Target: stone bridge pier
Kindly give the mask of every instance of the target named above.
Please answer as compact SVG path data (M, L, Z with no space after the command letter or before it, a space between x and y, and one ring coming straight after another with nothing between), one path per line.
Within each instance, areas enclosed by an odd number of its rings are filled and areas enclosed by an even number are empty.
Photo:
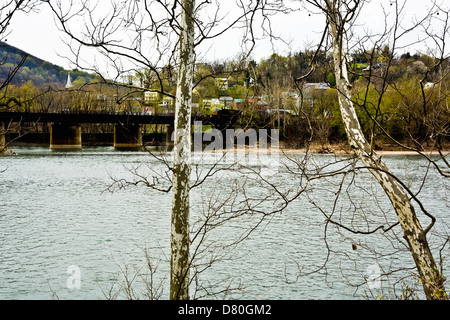
M65 149L63 150L72 149L82 149L82 143L81 126L78 124L56 123L53 123L50 128L50 148L55 150L60 149Z
M168 124L170 125L166 125L166 146L174 146L174 136L173 138L174 132L174 125L172 124Z
M143 148L142 131L141 125L135 124L124 125L122 124L118 124L114 126L114 146L116 149Z

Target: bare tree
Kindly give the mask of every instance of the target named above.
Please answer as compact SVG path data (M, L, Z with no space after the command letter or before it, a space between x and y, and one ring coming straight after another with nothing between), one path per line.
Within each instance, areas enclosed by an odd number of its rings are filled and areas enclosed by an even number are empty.
M197 4L193 0L173 1L134 1L124 2L114 1L109 4L109 11L85 1L48 1L60 25L61 30L69 37L68 43L74 57L72 61L77 67L96 72L107 83L117 83L121 86L127 86L134 92L153 91L176 99L175 114L173 164L170 168L170 190L173 195L172 211L170 299L189 299L190 237L189 231L190 205L189 199L191 170L190 159L191 133L191 110L195 60L200 54L199 48L203 43L218 37L228 30L237 26L252 29L251 17L266 5L260 1L238 1L237 5L241 10L233 11L232 17L227 17L218 1L202 1ZM89 63L83 54L86 49L93 49L107 61L105 68L95 63ZM144 86L127 83L119 80L133 72L144 75L141 82ZM171 92L172 72L167 72L167 66L173 66L177 74L177 87L175 95ZM81 21L82 30L76 30ZM255 39L251 36L246 39L251 42ZM145 183L150 186L155 187L153 183Z
M353 23L365 1L323 0L325 1L307 1L308 3L321 10L326 17L331 44L332 54L340 107L342 118L347 134L349 142L357 157L372 174L380 184L391 202L403 231L403 235L407 242L422 282L424 291L427 299L445 299L444 280L438 269L427 240L427 235L435 223L435 218L424 211L423 212L431 219L431 223L424 229L418 219L412 202L417 200L401 180L392 173L364 135L355 109L352 97L352 86L349 80L349 73L347 67L347 45Z
M189 250L190 238L189 230L190 205L189 196L191 169L190 164L191 134L191 118L192 90L194 75L194 44L195 30L193 17L194 13L195 5L194 1L186 0L182 2L182 10L180 22L180 52L176 99L174 150L174 160L172 186L173 192L171 235L171 279L170 298L173 300L184 300L189 299L189 274L190 260Z
M2 41L8 36L9 32L9 26L12 19L14 15L18 12L22 12L27 13L37 10L38 4L39 6L39 1L35 0L17 0L19 1L12 0L8 0L0 5L0 40Z

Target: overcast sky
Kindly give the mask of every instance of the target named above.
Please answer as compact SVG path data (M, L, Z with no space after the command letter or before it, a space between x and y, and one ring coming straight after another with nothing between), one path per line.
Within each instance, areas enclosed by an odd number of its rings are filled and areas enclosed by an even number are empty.
M68 69L73 68L64 57L68 50L61 40L62 35L58 30L50 11L46 6L42 6L39 12L27 14L19 13L14 17L9 29L10 33L7 38L8 43L38 57ZM290 50L294 52L302 50L309 44L317 43L319 35L323 28L323 16L311 14L303 10L289 16L281 16L273 21L273 27L275 32L291 42L290 48L278 42L275 49L279 54L285 54ZM365 8L359 20L360 31L369 29L374 32L378 29L381 30L384 24L382 4L388 13L390 9L389 0L372 0ZM229 34L211 47L206 56L209 60L222 59L236 55L240 49L240 36ZM409 21L415 16L419 16L425 12L427 5L423 0L408 0L404 17L404 21ZM254 51L254 58L258 60L271 54L273 49L267 41L260 42ZM418 34L410 34L408 39L417 39Z

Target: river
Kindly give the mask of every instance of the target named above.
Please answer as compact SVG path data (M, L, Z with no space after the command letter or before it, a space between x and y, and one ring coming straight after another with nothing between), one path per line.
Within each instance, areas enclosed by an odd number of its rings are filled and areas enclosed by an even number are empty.
M0 158L0 299L127 299L126 290L118 291L125 278L129 280L132 296L146 299L145 280L150 278L145 254L152 258L154 295L167 300L168 287L171 193L154 190L142 184L132 185L118 184L124 180L135 181L132 169L153 181L152 172L166 172L164 164L146 152L120 152L111 147L86 147L79 151L56 152L44 147L13 147L18 156ZM193 232L207 216L210 222L206 236L201 231L193 243L192 253L197 252L197 270L203 270L192 284L191 296L202 299L207 292L217 292L216 298L269 299L364 299L370 287L374 296L383 295L389 299L402 291L400 278L414 272L412 258L395 236L401 237L401 231L395 226L396 233L385 236L380 232L370 235L353 234L325 222L325 214L333 212L333 219L354 228L373 229L380 224L389 225L395 223L395 217L383 193L368 174L346 175L346 184L338 193L341 176L313 181L308 190L294 199L281 211L283 201L270 185L257 180L263 178L276 183L289 199L302 185L301 175L281 167L254 178L232 171L220 171L191 191ZM450 233L449 198L449 185L431 168L419 195L424 205L438 219L430 241L437 258L443 241L440 235ZM389 166L417 191L428 164L418 157L385 156ZM310 160L312 164L336 160L332 155L316 155ZM212 161L202 158L198 165L206 173ZM405 268L387 277L379 279L373 275ZM422 225L430 222L421 214ZM204 240L196 252L199 239Z

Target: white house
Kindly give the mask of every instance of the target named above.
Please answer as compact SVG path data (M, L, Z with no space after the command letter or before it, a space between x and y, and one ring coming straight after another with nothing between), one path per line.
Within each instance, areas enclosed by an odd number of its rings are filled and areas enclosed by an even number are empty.
M145 90L144 96L144 100L146 103L159 100L158 99L159 94L158 92L146 91Z

